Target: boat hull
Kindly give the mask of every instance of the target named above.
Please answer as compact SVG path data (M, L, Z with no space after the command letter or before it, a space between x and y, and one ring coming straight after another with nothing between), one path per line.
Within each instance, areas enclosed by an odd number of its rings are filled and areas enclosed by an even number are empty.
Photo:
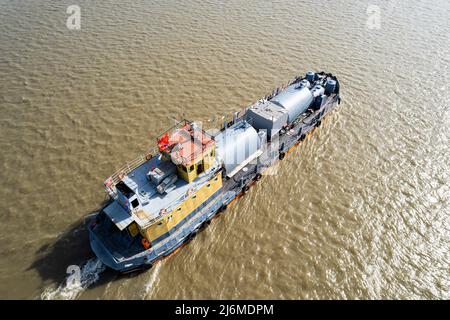
M171 255L186 243L194 238L197 232L209 225L210 221L219 213L235 200L247 192L249 188L255 181L259 180L265 171L283 159L292 149L300 144L315 128L320 126L322 121L340 102L339 94L332 94L324 105L297 123L293 123L291 127L280 134L276 141L269 141L265 147L264 152L257 160L245 166L231 179L224 179L221 191L207 204L200 207L184 225L155 246L133 255L117 257L104 245L95 232L95 226L89 226L91 247L96 256L108 267L123 273L151 268L157 262Z

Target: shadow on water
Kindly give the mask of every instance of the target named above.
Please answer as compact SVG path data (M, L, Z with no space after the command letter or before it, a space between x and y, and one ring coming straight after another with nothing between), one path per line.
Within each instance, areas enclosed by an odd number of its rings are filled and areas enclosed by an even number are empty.
M105 200L99 208L86 215L84 219L75 223L56 239L40 247L35 253L35 259L27 270L37 270L44 283L53 282L56 286L65 282L68 275L67 268L71 265L76 265L82 268L87 261L96 258L90 247L88 230L87 229L89 218L95 214L105 205L110 201ZM107 268L101 274L98 280L85 289L91 289L98 286L101 286L115 280L134 276L134 274L126 275L122 275L111 269Z
M89 213L81 220L75 223L56 239L40 247L35 253L35 258L33 262L26 270L37 270L41 278L46 285L53 284L57 286L64 285L69 274L67 271L69 266L74 265L79 266L81 270L87 262L96 258L90 247L88 227L91 218L110 202L106 199L97 209ZM113 281L136 277L147 270L139 270L124 274L118 272L106 267L105 270L100 272L98 280L81 289L87 290L106 285ZM190 243L190 241L186 241L179 249ZM167 258L175 254L177 250L165 257ZM201 232L207 227L205 226L198 231Z

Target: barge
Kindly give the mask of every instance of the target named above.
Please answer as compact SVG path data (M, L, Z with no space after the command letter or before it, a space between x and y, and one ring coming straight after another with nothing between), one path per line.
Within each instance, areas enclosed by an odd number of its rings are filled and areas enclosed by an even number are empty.
M123 273L150 268L158 261L172 254L184 244L194 238L199 230L208 226L214 217L225 210L230 203L248 191L251 184L261 179L262 175L277 162L283 160L288 152L303 141L308 133L320 125L323 118L340 103L339 82L333 74L322 72L309 72L302 76L296 77L281 88L277 88L268 95L240 112L235 113L230 121L225 121L219 130L204 130L199 123L183 120L159 136L155 148L126 164L103 183L109 199L88 224L91 248L95 254L106 266Z

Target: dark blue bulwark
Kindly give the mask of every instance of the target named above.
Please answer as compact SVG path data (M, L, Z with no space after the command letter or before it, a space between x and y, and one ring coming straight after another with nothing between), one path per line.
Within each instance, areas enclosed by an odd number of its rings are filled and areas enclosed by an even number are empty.
M212 195L204 202L197 208L189 214L183 219L175 226L167 232L151 242L153 246L170 236L180 228L189 220L196 214L206 206L217 198L217 197L221 192L222 188L221 188Z

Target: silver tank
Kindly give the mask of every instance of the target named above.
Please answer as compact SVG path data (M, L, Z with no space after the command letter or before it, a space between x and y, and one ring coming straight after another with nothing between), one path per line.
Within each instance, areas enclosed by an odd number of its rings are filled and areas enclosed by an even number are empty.
M310 88L311 86L310 82L306 79L304 79L300 82L300 86L303 87L305 87Z
M221 132L215 137L218 160L223 163L224 166L227 173L231 172L239 165L246 160L261 148L260 137L253 127L245 121L241 121Z
M313 97L317 97L323 95L325 93L325 89L320 85L317 85L312 88L311 92L313 96Z
M292 86L286 90L271 99L271 103L272 102L280 106L288 111L288 124L289 124L302 113L306 111L311 104L313 100L313 96L308 88L309 87L296 88Z

